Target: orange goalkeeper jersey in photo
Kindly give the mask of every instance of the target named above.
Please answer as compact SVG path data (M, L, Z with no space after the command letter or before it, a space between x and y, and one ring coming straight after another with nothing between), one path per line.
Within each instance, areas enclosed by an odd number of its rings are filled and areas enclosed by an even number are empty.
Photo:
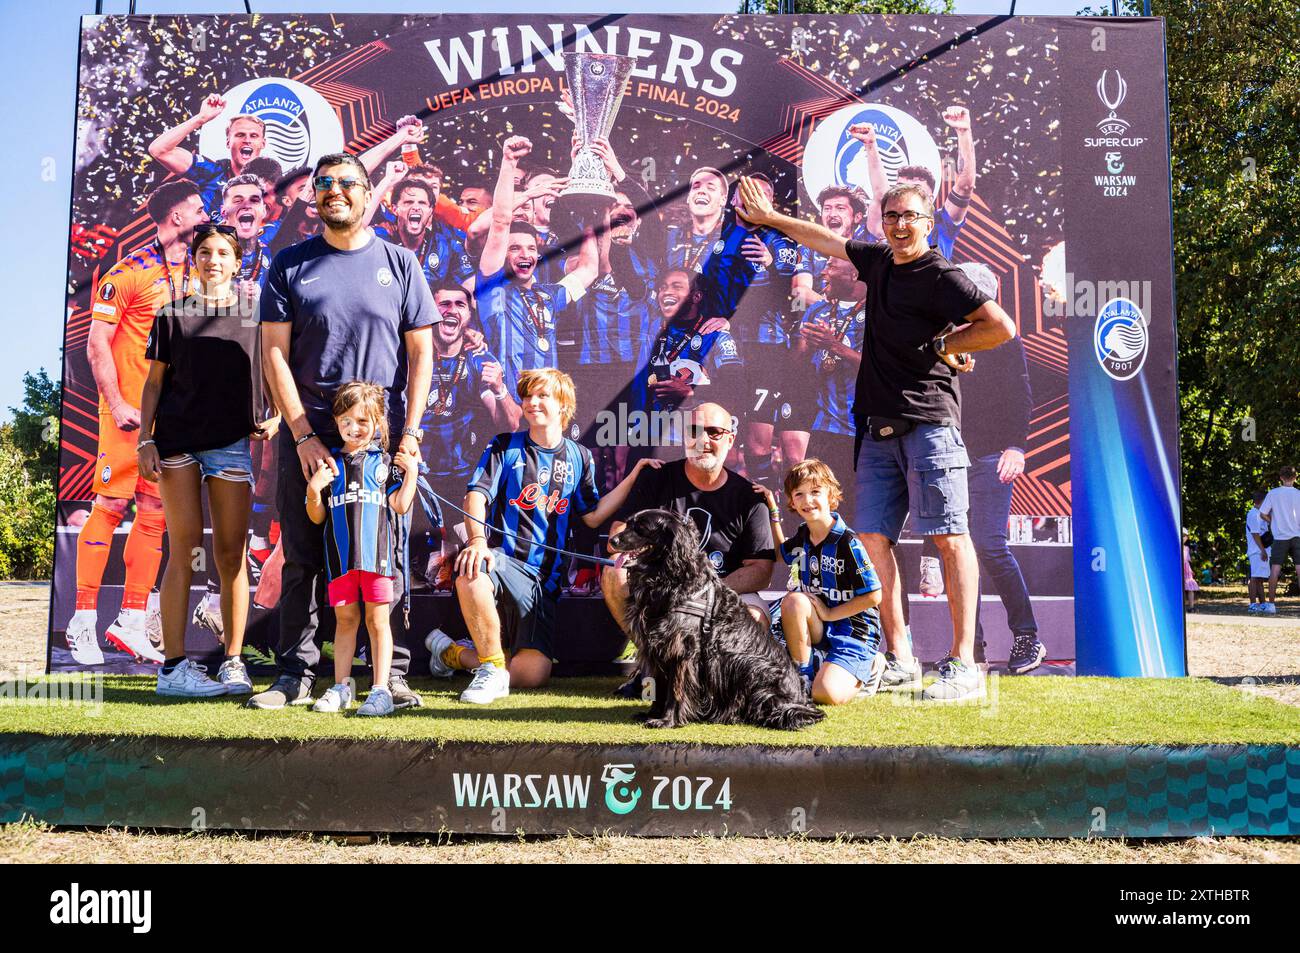
M92 315L95 320L117 325L111 347L119 389L124 400L137 409L140 405L143 385L148 371L145 348L158 309L191 291L188 255L179 262L166 262L159 243L155 241L132 252L101 277L93 295ZM99 408L101 413L110 412L102 393Z

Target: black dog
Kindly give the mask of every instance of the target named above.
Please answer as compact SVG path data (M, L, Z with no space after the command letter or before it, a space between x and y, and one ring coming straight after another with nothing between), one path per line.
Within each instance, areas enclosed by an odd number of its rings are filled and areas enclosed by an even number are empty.
M702 554L697 530L688 520L665 510L643 510L631 517L624 529L609 540L610 549L636 558L628 567L629 595L625 616L633 640L656 680L655 700L645 724L651 728L676 727L694 722L745 723L776 729L799 729L820 721L825 714L808 700L791 658L749 613L739 595L722 583Z

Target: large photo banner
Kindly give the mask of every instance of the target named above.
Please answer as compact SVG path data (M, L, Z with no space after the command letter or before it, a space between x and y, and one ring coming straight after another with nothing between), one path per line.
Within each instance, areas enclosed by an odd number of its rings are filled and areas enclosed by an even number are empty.
M418 660L430 629L465 636L450 571L465 534L453 509L440 524L430 500L460 502L485 446L524 420L514 384L527 368L556 367L574 378L578 413L565 434L592 450L599 490L613 489L642 458L680 459L684 414L705 401L728 409L736 435L727 466L780 496L785 472L808 457L828 462L846 491L840 514L854 521L854 390L869 314L856 273L770 229L752 229L735 211L738 178L753 176L779 209L863 242L884 238L879 197L896 183L918 183L934 199L933 245L1014 320L1018 335L961 377L961 431L969 456L970 531L980 562L979 643L989 665L1005 664L1016 636L1035 632L1055 673L1167 676L1185 675L1167 119L1162 21L1000 17L256 15L83 18L65 336L61 467L49 659L51 671L155 672L159 653L158 579L168 546L156 486L139 477L135 455L146 347L157 309L190 287L193 262L170 254L201 221L232 226L242 249L241 285L254 300L278 253L321 232L310 176L319 156L347 150L361 158L378 200L368 212L376 237L414 251L431 287L468 287L467 307L438 325L422 447L424 487L410 538L410 649ZM275 440L255 446L248 566L253 589L244 658L269 665L277 641L281 565ZM564 578L554 650L558 673L610 672L626 641L604 608L596 565L573 559ZM939 552L908 522L896 548L915 651L926 661L945 656L953 632ZM223 617L210 531L195 550L187 652L220 660ZM512 211L536 240L512 244L505 262L483 261L506 141L522 139ZM580 206L556 197L584 177L614 182L606 233L589 242ZM604 556L609 525L576 533L569 548ZM484 291L488 266L526 279L508 296ZM98 653L68 634L74 616L93 628ZM787 578L779 562L770 597L778 600Z

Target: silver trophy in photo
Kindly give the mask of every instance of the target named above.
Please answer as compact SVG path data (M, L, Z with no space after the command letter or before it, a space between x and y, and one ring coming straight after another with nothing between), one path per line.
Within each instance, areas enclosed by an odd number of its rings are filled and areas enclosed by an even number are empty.
M616 199L613 185L600 157L590 147L595 139L608 137L623 99L629 75L635 64L634 58L620 55L583 52L564 53L566 76L573 104L578 150L570 168L567 185L558 198L554 210L579 225L591 222L594 215L601 214Z

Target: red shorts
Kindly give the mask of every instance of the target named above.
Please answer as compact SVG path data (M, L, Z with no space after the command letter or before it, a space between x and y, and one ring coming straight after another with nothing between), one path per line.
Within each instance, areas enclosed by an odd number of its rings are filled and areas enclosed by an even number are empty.
M352 570L344 575L329 582L327 591L329 604L334 607L352 604L359 602L385 604L391 604L394 597L394 578L362 570Z

